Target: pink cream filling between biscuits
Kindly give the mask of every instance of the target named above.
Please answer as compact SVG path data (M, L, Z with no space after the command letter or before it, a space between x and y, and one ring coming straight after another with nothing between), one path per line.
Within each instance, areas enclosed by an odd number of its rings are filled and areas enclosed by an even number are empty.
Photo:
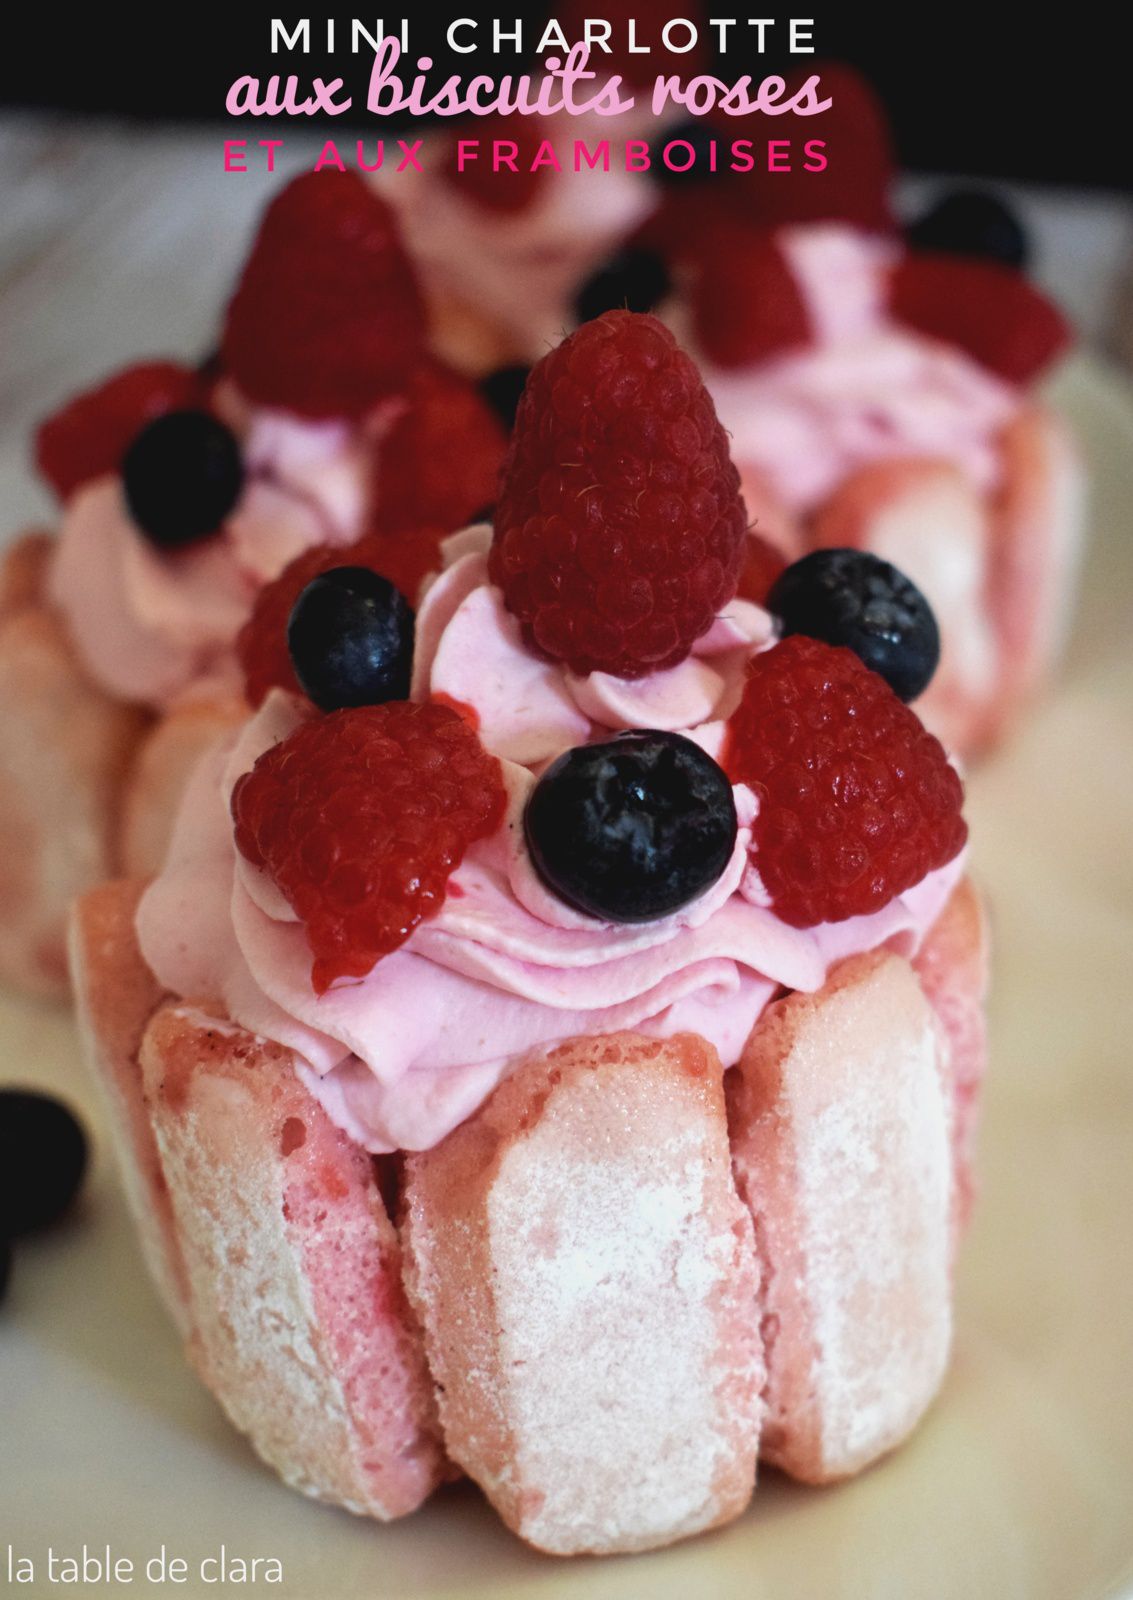
M726 1066L736 1062L760 1012L780 987L816 991L837 959L885 945L913 955L964 870L961 856L871 916L799 931L777 919L746 853L757 800L744 786L735 790L740 829L733 857L719 881L698 900L656 923L629 926L600 923L569 908L541 884L525 850L521 817L538 772L563 749L634 726L682 731L716 756L751 653L772 643L771 620L758 607L736 600L680 667L633 684L595 674L585 680L529 655L486 572L487 528L475 528L449 541L446 566L420 608L413 698L445 693L474 707L485 745L501 758L509 801L505 825L473 847L451 880L444 908L364 979L314 994L305 931L268 876L237 856L228 803L236 779L311 712L295 698L276 690L238 734L203 760L186 796L167 863L139 906L138 929L144 955L161 981L175 994L221 1000L235 1022L296 1052L298 1072L335 1122L371 1152L430 1148L473 1112L508 1071L529 1052L573 1037L631 1029L661 1037L692 1030L714 1044Z

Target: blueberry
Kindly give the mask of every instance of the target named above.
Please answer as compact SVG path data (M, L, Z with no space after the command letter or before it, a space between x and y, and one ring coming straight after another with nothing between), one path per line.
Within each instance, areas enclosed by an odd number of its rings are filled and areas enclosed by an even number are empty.
M54 1097L32 1091L0 1089L0 1235L13 1238L53 1222L69 1207L78 1192L87 1164L87 1138L71 1111Z
M664 134L663 145L667 146L676 141L692 146L693 158L690 163L687 150L672 151L672 158L677 165L671 167L659 157L650 166L650 176L663 187L682 187L709 182L716 176L710 167L712 142L718 138L717 131L699 119L687 119Z
M904 702L916 698L927 687L939 662L940 640L934 613L919 589L894 566L867 552L849 549L817 549L785 569L772 586L766 605L781 622L783 635L800 634L854 650L869 668L881 674Z
M528 365L516 364L497 368L480 380L481 393L495 411L500 419L509 430L514 426L516 411L531 369Z
M229 428L206 412L186 410L167 413L148 424L135 438L124 459L122 471L126 500L134 521L158 548L176 550L214 532L239 500L245 475L238 445Z
M670 292L671 282L665 263L656 252L632 246L620 252L601 265L581 287L575 299L575 315L580 324L592 320L611 310L624 309L639 313L652 311Z
M324 711L377 704L408 697L412 662L414 614L404 596L389 580L365 567L345 566L320 574L302 590L290 614L287 633L289 651L298 681L311 700Z
M612 922L637 923L665 916L698 897L719 878L731 857L738 828L731 786L721 768L691 740L670 732L644 730L625 733L610 742L579 747L560 756L540 778L528 802L525 818L526 842L539 877L565 902L590 915Z
M980 190L958 190L947 194L906 229L907 242L914 248L933 252L989 259L1023 271L1027 266L1029 251L1025 232L1013 212L993 194Z

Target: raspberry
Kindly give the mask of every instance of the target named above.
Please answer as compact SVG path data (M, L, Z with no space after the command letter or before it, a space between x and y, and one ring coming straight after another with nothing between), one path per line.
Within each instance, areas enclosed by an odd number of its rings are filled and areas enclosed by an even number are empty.
M37 430L35 450L37 467L63 501L89 480L117 470L136 435L150 422L168 412L202 405L205 397L198 375L190 368L171 361L149 361L128 367L89 390L82 392L42 422Z
M231 806L238 850L254 865L265 868L304 924L313 956L312 985L319 994L339 978L363 978L381 958L400 947L420 923L441 910L449 878L473 842L492 833L503 819L505 798L499 762L487 753L465 721L447 706L402 701L338 711L302 724L278 745L267 751L234 787Z
M236 651L245 676L245 693L250 704L257 708L274 686L299 695L301 691L289 656L286 635L288 618L300 593L313 578L336 567L363 566L388 578L413 604L425 576L440 566L440 529L418 528L391 534L371 534L349 546L320 545L308 549L292 560L277 578L261 588L250 616L236 637Z
M787 76L785 99L799 90L808 76L819 75L818 95L833 102L827 111L799 120L801 141L824 141L825 170L806 170L806 157L793 156L790 172L762 172L754 182L749 174L728 174L729 198L769 226L829 220L845 221L867 229L887 232L894 224L889 195L894 173L894 159L886 113L869 83L852 68L843 64L818 62Z
M892 309L899 319L931 336L960 346L979 362L1008 381L1023 384L1032 380L1071 343L1068 324L1054 305L1014 269L998 262L946 255L910 254L895 268L891 288Z
M968 833L961 815L963 787L940 745L882 679L849 650L795 634L751 660L742 701L730 720L724 766L732 780L750 785L760 800L753 835L753 860L778 915L792 926L803 927L874 912L960 852Z
M582 327L532 368L501 478L489 572L533 646L582 675L597 670L632 679L679 663L736 590L746 540L746 516L726 438L695 366L660 322L650 315L615 310Z
M388 531L374 530L355 547L364 551L361 563L386 576L415 607L425 578L441 568L440 542L454 530L448 522L444 525L417 524Z
M462 164L456 137L442 172L446 182L485 209L504 215L515 214L527 209L537 197L553 169L549 165L532 167L532 163L547 134L534 119L496 115L476 125L476 153L466 152ZM516 145L515 170L503 164L496 168L495 147L497 141ZM500 151L500 162L510 151Z
M718 173L699 183L666 189L661 201L628 237L625 248L651 252L661 258L671 272L674 267L698 270L704 259L703 240L711 233L726 227L746 227L750 232L759 226L746 220L738 221L734 207L726 203L723 187L723 175Z
M325 171L305 174L288 185L267 209L227 314L222 347L223 364L251 400L311 417L361 416L381 400L401 390L422 351L425 325L421 296L389 208L357 174Z
M437 525L450 532L466 525L479 511L495 502L499 472L507 446L507 434L492 407L472 382L438 362L428 362L415 372L407 393L407 406L378 446L373 522L377 528L395 528L425 523Z
M692 299L696 334L707 355L721 367L735 367L766 360L786 350L808 344L812 331L805 303L787 261L771 233L719 223L703 237L701 262Z
M737 592L740 598L765 606L771 587L788 565L786 557L770 542L751 530L746 541L743 564Z

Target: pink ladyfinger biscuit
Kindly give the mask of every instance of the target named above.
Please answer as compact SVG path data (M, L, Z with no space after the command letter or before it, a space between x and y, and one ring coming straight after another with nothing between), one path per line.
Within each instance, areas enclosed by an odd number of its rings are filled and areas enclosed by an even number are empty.
M415 1510L446 1472L421 1340L402 1291L400 1249L382 1200L372 1159L332 1124L298 1079L290 1052L185 1004L167 1004L150 1020L139 1057L189 1280L194 1330L191 1352L202 1376L236 1425L288 1484L314 1497L384 1520Z
M983 903L971 880L965 877L955 889L913 961L920 983L942 1026L945 1041L944 1058L945 1072L952 1096L952 1123L957 1233L961 1232L969 1219L975 1193L974 1163L980 1092L987 1065L986 1001L989 983L989 949L987 919Z
M141 956L134 928L135 908L145 886L143 881L113 880L92 890L75 902L70 916L69 951L77 1021L86 1061L100 1092L126 1195L139 1235L143 1258L160 1295L183 1337L190 1333L188 1284L138 1064L138 1049L147 1024L165 995Z
M1036 404L1022 411L1002 435L1003 484L995 506L991 540L990 607L999 633L1005 674L1004 695L1009 708L1026 699L1041 681L1061 648L1070 611L1070 602L1082 540L1085 509L1085 475L1080 455L1068 430L1057 416Z
M136 753L122 793L118 856L122 871L132 876L153 876L163 863L179 801L198 758L218 737L244 723L249 711L243 699L228 698L193 701L172 709L148 731Z
M951 1167L948 1111L938 1055L939 1030L911 967L895 955L875 954L852 958L835 969L818 994L796 993L771 1005L759 1021L728 1087L733 1159L738 1190L752 1212L764 1278L761 1321L768 1375L761 1456L805 1482L825 1482L856 1472L899 1443L917 1422L939 1387L949 1350Z
M750 1222L731 1185L720 1064L712 1048L691 1034L660 1041L622 1034L575 1041L522 1066L479 1112L436 1147L407 1159L404 1222L408 1289L423 1323L449 1454L480 1484L508 1526L537 1547L559 1554L646 1550L725 1522L741 1512L752 1494L761 1410L762 1364L755 1318L757 1279Z
M0 745L5 753L0 783L0 965L0 977L34 993L61 997L67 988L65 917L71 898L109 876L114 870L113 804L145 719L138 711L110 699L82 672L56 613L34 600L14 607L0 619Z
M39 602L43 595L53 546L52 534L39 529L26 532L12 541L0 562L0 619Z
M853 473L818 511L812 524L810 542L816 548L846 547L867 550L896 566L922 590L935 612L942 640L941 662L926 693L917 701L917 714L948 748L969 752L986 744L993 706L1000 691L1002 668L988 603L990 516L987 504L965 476L950 463L932 459L903 459L872 464Z

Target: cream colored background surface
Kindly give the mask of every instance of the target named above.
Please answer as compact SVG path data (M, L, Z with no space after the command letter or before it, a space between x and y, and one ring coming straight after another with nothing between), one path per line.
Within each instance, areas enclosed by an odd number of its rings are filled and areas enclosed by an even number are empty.
M12 1593L352 1596L653 1600L1098 1600L1133 1595L1133 659L1133 399L1125 382L1081 357L1057 383L1093 460L1097 482L1084 594L1062 685L1005 753L974 776L969 792L976 869L991 895L999 948L983 1157L984 1194L961 1268L955 1364L939 1404L908 1448L856 1482L830 1491L801 1490L768 1473L746 1518L724 1532L654 1556L564 1565L532 1554L511 1539L467 1486L445 1492L416 1517L386 1529L304 1502L274 1482L192 1379L144 1277L102 1142L79 1219L57 1235L23 1248L0 1324L0 1589L8 1542L42 1566L48 1548L75 1555L84 1541L143 1562L163 1545L193 1566L218 1551L280 1558L285 1584L252 1590L200 1585L14 1589ZM148 135L144 149L121 139L86 150L71 136L21 124L0 131L4 223L0 259L0 503L22 515L38 504L23 462L27 424L55 395L131 354L200 348L251 217L255 179L241 192L208 178L216 135L189 143ZM98 1126L66 1014L0 998L0 1080L40 1083L62 1090Z

